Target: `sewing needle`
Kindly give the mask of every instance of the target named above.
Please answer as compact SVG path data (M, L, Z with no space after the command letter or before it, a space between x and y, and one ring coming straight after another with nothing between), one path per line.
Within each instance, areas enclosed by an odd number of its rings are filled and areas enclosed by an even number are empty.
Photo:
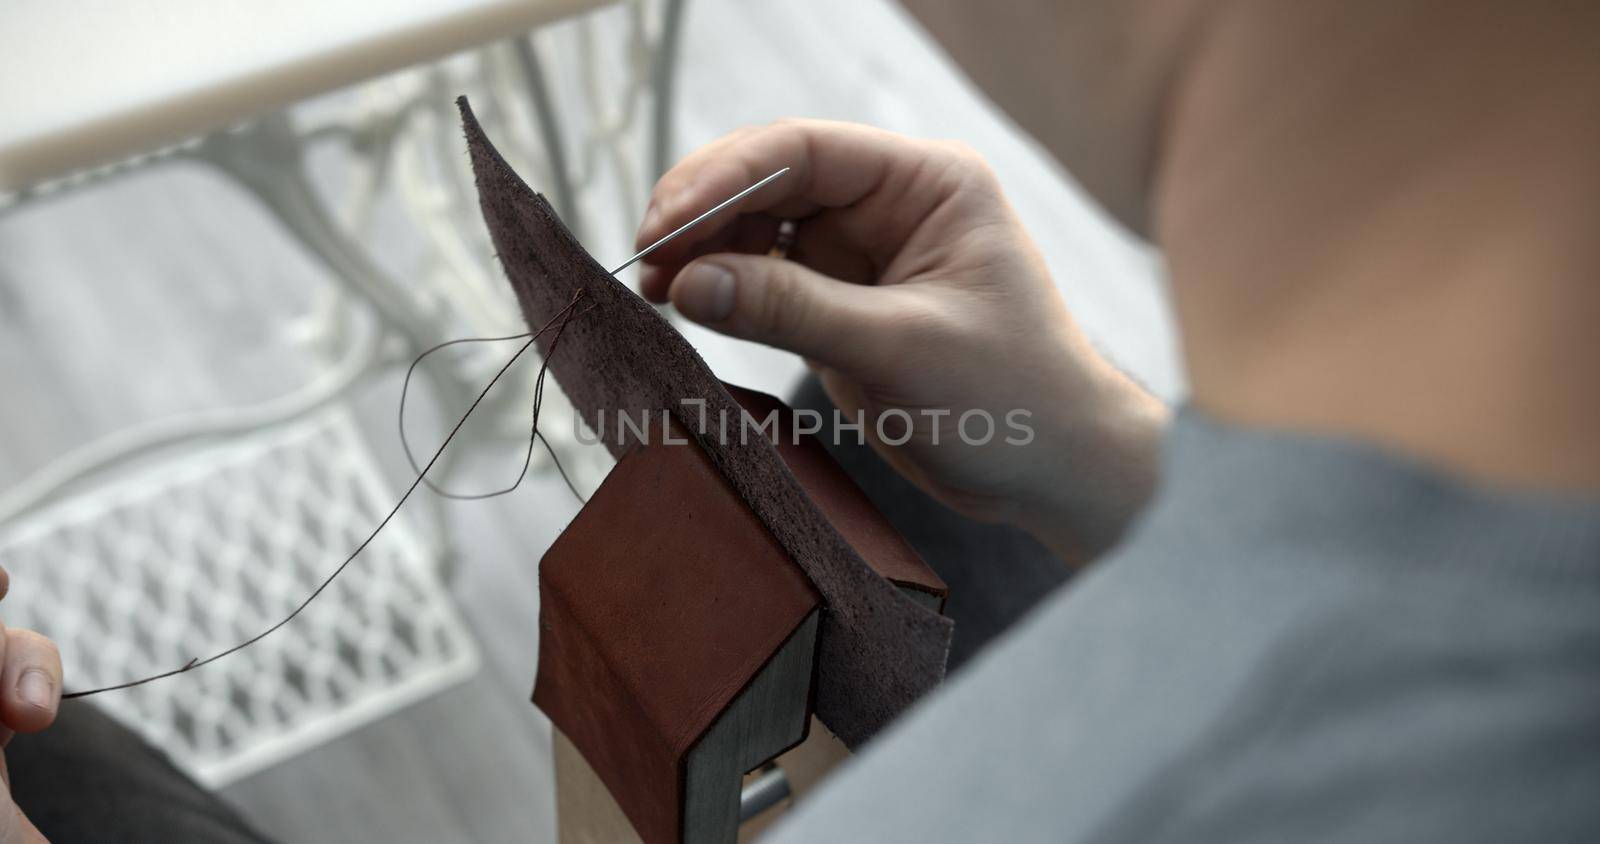
M664 236L611 271L614 276L678 236L788 172L791 168L786 166L764 178L701 214L670 233Z

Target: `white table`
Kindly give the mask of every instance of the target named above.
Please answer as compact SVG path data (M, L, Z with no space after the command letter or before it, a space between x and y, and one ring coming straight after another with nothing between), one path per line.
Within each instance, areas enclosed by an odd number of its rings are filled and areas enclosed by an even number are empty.
M8 0L0 15L0 190L16 190L80 169L126 158L292 104L299 100L393 70L519 33L605 2L601 0L412 0L405 2L294 0L267 3L196 0L79 0Z

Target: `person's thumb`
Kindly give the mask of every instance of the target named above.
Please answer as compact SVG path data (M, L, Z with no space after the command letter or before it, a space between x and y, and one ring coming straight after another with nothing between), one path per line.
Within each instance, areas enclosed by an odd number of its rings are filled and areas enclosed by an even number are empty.
M772 257L728 253L701 258L684 267L670 285L670 300L685 317L722 333L788 350L823 364L849 369L871 352L876 337L882 333L884 308L883 290L835 280L792 261Z

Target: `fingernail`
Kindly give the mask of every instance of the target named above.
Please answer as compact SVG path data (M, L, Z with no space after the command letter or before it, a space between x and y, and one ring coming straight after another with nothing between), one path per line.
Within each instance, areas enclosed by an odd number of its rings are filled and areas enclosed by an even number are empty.
M686 267L676 280L674 284L683 288L677 300L678 309L689 319L702 323L716 323L726 319L734 312L735 280L733 274L726 268L714 263L701 261Z
M54 683L44 671L37 669L29 669L22 674L18 682L18 693L22 701L36 708L48 710L54 708Z

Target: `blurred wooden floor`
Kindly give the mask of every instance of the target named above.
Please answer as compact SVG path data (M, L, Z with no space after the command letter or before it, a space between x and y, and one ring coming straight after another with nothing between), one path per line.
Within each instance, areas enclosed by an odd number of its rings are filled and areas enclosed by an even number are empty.
M239 190L205 169L178 165L147 170L0 215L0 486L11 484L65 450L128 424L190 410L263 400L291 389L312 374L306 362L286 354L281 327L306 311L326 273ZM1077 316L1102 348L1156 390L1173 396L1181 385L1152 255L1111 229L1059 172L966 85L891 3L841 0L795 4L691 1L684 45L677 147L680 154L737 126L789 115L858 120L922 136L961 138L988 156L1042 247ZM224 794L267 832L290 841L554 841L549 726L528 702L536 654L536 562L576 507L558 480L543 476L511 497L448 505L457 555L451 591L484 646L485 668L470 682L227 788ZM788 356L742 346L697 330L689 334L721 375L780 392L799 370ZM398 382L386 378L358 396L359 413L393 479L405 475L390 429ZM596 255L624 256L632 235L622 225L594 235ZM598 218L622 221L643 210L612 208Z

